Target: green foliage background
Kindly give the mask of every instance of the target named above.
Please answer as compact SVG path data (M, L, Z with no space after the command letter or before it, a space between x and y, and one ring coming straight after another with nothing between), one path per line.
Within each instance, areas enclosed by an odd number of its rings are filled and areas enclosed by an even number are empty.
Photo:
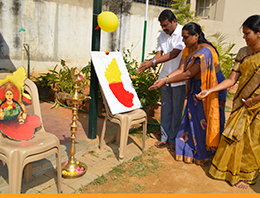
M227 43L225 40L228 38L226 34L219 32L218 32L214 34L210 36L209 35L209 40L211 39L212 44L215 46L219 54L219 62L223 75L224 73L225 78L228 78L231 72L235 61L235 57L236 55L235 53L231 53L231 51L235 45L234 43Z

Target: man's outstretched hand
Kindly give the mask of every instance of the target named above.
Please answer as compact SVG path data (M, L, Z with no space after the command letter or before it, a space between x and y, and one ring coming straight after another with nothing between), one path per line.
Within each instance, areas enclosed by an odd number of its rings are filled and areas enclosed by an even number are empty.
M137 74L143 73L144 71L152 66L152 62L150 61L145 61L143 62L142 62L137 70Z

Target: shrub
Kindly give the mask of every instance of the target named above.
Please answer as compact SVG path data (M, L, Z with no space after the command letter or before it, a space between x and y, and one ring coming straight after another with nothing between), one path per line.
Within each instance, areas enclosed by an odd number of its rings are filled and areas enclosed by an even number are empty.
M72 78L72 70L73 68L68 67L65 62L65 60L61 60L61 65L57 65L46 73L41 73L39 77L34 77L37 82L38 80L38 85L45 88L51 88L58 92L65 92L70 94L75 92L74 84ZM81 71L87 75L79 85L79 90L80 90L85 87L88 83L90 78L89 74L90 72L90 61L87 66L83 67Z
M221 69L226 79L229 76L231 72L235 61L235 57L236 55L235 53L231 53L231 51L235 45L234 43L228 43L224 41L227 39L227 35L219 32L218 32L208 37L215 39L212 42L212 43L216 48L219 54L219 61Z
M160 93L160 89L149 91L148 88L158 79L159 73L158 66L153 66L142 73L138 75L137 74L136 70L138 67L138 62L134 59L131 58L131 53L130 49L124 49L123 52L123 57L125 64L127 68L134 87L140 100L142 106L151 106L155 105L159 102L161 97Z

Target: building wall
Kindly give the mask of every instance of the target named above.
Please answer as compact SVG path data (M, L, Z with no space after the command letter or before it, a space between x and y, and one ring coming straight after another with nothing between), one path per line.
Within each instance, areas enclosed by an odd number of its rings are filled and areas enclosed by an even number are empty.
M0 4L0 68L5 68L13 70L22 65L27 69L27 56L24 51L24 59L22 62L22 55L23 43L29 44L30 48L30 72L33 73L45 72L59 63L61 59L65 60L68 66L82 68L91 60L90 56L92 37L93 0L2 0ZM120 22L117 30L112 33L101 31L101 51L109 50L110 51L122 50L129 48L132 52L132 57L141 62L145 11L145 4L136 3L119 0L103 0L103 11L108 10L114 12L118 17ZM160 27L158 20L158 15L164 9L156 6L149 6L147 28L146 46L145 53L147 54L156 48ZM25 31L18 32L23 27Z
M33 73L45 72L59 63L61 59L65 60L68 66L82 68L91 60L90 56L92 37L93 0L1 0L0 5L0 69L6 68L12 70L14 70L22 65L27 69L27 57L25 51L22 62L22 55L23 43L29 44L30 48L30 72ZM140 63L142 56L143 37L145 10L145 4L122 0L103 0L103 11L109 10L115 13L119 19L119 26L115 32L109 33L101 31L101 51L107 50L112 51L130 49L132 57ZM244 20L249 16L253 14L259 14L260 0L212 0L212 7L209 19L201 19L199 23L204 26L206 36L212 35L218 31L226 34L228 37L227 41L236 43L233 52L237 52L239 48L245 45L240 27ZM147 58L149 53L156 49L160 26L158 20L158 15L165 8L149 5L146 37L145 58ZM192 9L196 9L196 0L190 0ZM24 28L25 32L18 32L20 28Z
M117 49L121 51L124 49L130 49L132 57L133 58L137 59L138 62L141 62L142 55L143 41L143 37L145 14L145 4L139 3L135 3L126 1L118 0L103 0L103 11L107 10L116 13L119 19L119 26L115 32L109 33L102 31L101 40L101 51ZM148 11L147 26L146 35L145 58L147 58L149 53L156 49L157 45L157 39L159 35L160 25L158 21L158 17L161 12L164 8L150 5L149 5Z
M30 45L30 64L31 72L42 72L52 68L62 59L66 60L73 66L83 66L87 63L88 59L91 42L92 3L92 1L85 1L75 0L71 1L55 0L51 1L45 0L2 0L0 16L1 22L1 31L0 35L2 40L1 45L1 59L6 58L5 61L1 60L1 66L10 69L16 68L22 65L27 66L27 57L25 53L23 64L22 61L22 46L24 42ZM20 28L24 28L25 32L18 32Z
M202 19L198 22L204 26L205 34L207 36L212 35L217 32L225 33L228 37L226 41L236 44L232 51L233 53L237 53L240 48L246 45L245 40L244 42L241 26L244 21L250 16L254 14L260 14L259 8L260 6L260 0L247 0L249 1L241 0L212 0L213 4L211 12L211 16L210 19ZM197 6L193 5L196 4L196 0L192 0L193 8ZM212 15L215 11L216 8L216 16L215 19Z

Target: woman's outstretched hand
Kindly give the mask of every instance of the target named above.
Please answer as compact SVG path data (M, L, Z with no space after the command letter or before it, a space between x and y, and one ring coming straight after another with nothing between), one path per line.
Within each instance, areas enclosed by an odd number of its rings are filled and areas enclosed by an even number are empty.
M242 99L242 103L248 107L252 107L255 103L253 103L252 98L247 98L249 99Z
M162 79L158 79L160 80L155 81L155 83L150 87L147 89L151 91L152 90L158 89L159 88L166 84L165 80Z
M209 90L205 90L201 91L199 94L195 94L197 98L201 100L202 99L206 97L210 94Z

